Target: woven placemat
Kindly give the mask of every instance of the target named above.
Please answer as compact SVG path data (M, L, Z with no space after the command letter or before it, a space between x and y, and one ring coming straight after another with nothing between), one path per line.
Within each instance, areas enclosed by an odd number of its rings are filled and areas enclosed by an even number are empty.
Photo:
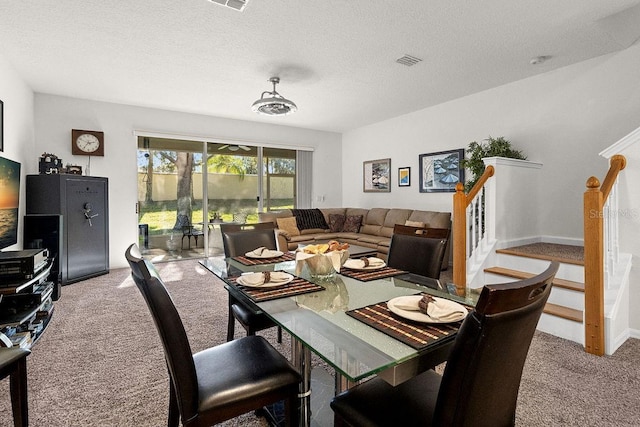
M262 288L253 288L244 286L237 283L237 277L230 277L228 280L234 283L237 288L249 297L256 302L260 302L287 297L309 293L324 290L324 287L320 286L300 277L294 276L294 279L290 282L281 286L261 289Z
M347 311L346 314L418 350L420 350L435 343L454 338L462 322L432 324L415 322L400 317L389 311L385 302L374 304L360 308Z
M231 258L243 264L248 266L253 265L258 265L271 264L283 262L291 261L295 260L295 253L291 252L285 252L282 256L271 258L251 258L244 256L238 256Z
M340 271L340 274L348 277L356 279L362 281L369 281L382 278L390 277L398 275L407 273L407 271L397 269L386 266L380 269L372 270L354 270L343 267Z

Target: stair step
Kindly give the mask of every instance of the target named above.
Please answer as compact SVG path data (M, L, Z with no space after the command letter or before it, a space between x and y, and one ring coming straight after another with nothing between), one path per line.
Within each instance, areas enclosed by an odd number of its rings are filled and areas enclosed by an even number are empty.
M529 258L556 261L568 264L580 265L584 265L583 247L549 243L540 242L531 244L496 250L497 253L505 254Z
M518 279L524 279L536 276L534 274L518 270L516 270L495 266L497 267L491 267L484 270L486 273L490 273ZM584 284L577 282L563 279L555 278L553 281L553 286L567 289L580 292L584 292Z
M547 303L543 311L545 313L580 323L583 323L583 313L582 311L550 303Z

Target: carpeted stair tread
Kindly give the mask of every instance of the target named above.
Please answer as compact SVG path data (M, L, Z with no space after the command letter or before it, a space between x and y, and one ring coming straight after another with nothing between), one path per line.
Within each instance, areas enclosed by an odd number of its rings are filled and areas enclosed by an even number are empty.
M583 323L583 313L582 311L566 307L550 303L547 303L543 311L544 313L552 315L581 323Z
M566 245L540 242L536 243L496 250L497 254L498 253L524 257L554 261L558 261L563 263L579 265L584 265L584 248L581 246Z
M517 279L524 279L536 276L535 274L522 271L516 270L496 266L484 269L485 273L488 273L510 277ZM584 284L582 283L559 278L555 278L553 282L553 286L567 289L580 292L584 292Z

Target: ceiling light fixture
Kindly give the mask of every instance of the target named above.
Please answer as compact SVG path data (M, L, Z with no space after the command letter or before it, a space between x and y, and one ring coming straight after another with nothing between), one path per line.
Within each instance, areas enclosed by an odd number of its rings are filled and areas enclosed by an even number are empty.
M241 149L245 151L250 151L251 149L250 147L243 145L236 145L224 144L218 148L218 150L222 150L226 149L233 152L237 151Z
M287 115L297 111L297 107L295 103L281 96L276 90L276 86L280 81L279 77L271 77L268 81L273 84L273 91L267 91L263 92L259 100L255 101L252 106L252 110L257 113L274 116Z

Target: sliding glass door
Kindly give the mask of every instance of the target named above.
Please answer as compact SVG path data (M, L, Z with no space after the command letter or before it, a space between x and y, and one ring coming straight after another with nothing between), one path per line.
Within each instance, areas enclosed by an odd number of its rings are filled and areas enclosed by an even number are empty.
M138 198L139 246L147 255L157 255L157 260L204 256L202 168L202 142L158 138L138 137Z
M193 257L223 255L219 224L224 222L247 223L258 222L258 212L296 207L296 150L212 142L183 140L140 136L138 140L138 210L140 247L157 261Z
M265 211L275 211L285 209L290 209L296 207L296 151L284 149L264 148L263 153L262 169L263 179L262 193L263 197L263 207Z

